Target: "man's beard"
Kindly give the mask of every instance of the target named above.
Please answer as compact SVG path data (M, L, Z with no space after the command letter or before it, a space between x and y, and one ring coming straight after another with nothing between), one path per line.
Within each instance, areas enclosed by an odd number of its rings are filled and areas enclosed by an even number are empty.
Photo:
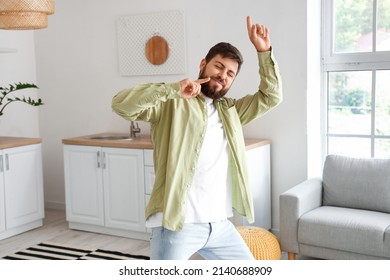
M224 96L228 92L229 88L222 88L222 89L218 91L215 87L211 87L210 85L210 81L202 84L201 85L201 92L206 96L212 99L218 99ZM199 75L199 79L205 78L209 77L203 74L203 70ZM210 79L218 79L218 77L210 77Z

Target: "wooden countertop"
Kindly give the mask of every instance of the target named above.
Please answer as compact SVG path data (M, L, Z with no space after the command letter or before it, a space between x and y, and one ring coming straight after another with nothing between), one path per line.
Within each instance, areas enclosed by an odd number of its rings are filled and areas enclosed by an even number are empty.
M63 144L72 145L95 146L107 147L120 148L126 148L149 149L153 149L153 145L151 141L150 135L137 135L137 137L131 140L127 139L112 140L96 139L91 139L91 137L97 137L107 135L124 136L129 135L124 133L117 133L105 132L107 133L102 133L71 138L61 140ZM245 139L246 149L248 150L265 145L270 144L270 140L260 139L254 139Z
M107 140L101 139L91 139L91 137L96 137L108 135L117 136L128 136L130 135L125 133L121 133L105 132L107 133L102 133L77 137L73 138L63 139L62 142L63 144L72 145L95 146L107 147L120 148L126 148L149 149L153 149L153 145L151 141L150 135L137 135L136 138L132 139Z
M40 138L32 138L16 137L0 136L0 149L12 148L22 146L34 144L38 144L42 142L42 139Z
M246 151L247 150L249 150L269 144L271 144L271 141L266 139L259 139L249 138L245 138Z

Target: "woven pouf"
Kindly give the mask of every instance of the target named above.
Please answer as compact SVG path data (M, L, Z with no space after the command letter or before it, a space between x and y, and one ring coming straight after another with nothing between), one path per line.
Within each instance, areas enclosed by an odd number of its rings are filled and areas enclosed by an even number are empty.
M271 233L263 228L247 226L240 226L236 228L246 243L250 250L256 260L280 260L281 256L281 251L279 243L276 237Z

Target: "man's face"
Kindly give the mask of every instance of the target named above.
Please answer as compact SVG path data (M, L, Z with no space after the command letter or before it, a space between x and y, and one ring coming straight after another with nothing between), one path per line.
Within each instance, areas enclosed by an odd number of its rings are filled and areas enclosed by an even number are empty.
M220 55L217 55L207 63L204 58L201 62L199 78L205 78L210 77L210 81L201 85L201 89L202 93L208 97L213 99L217 99L223 97L227 93L231 86L237 74L238 68L238 64L235 60L228 58L224 58Z

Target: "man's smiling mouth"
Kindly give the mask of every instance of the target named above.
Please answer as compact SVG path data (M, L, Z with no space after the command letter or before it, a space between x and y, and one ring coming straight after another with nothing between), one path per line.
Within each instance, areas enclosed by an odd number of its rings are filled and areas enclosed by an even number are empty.
M223 88L225 85L222 81L216 78L211 78L211 80L215 82L215 83L219 85Z

